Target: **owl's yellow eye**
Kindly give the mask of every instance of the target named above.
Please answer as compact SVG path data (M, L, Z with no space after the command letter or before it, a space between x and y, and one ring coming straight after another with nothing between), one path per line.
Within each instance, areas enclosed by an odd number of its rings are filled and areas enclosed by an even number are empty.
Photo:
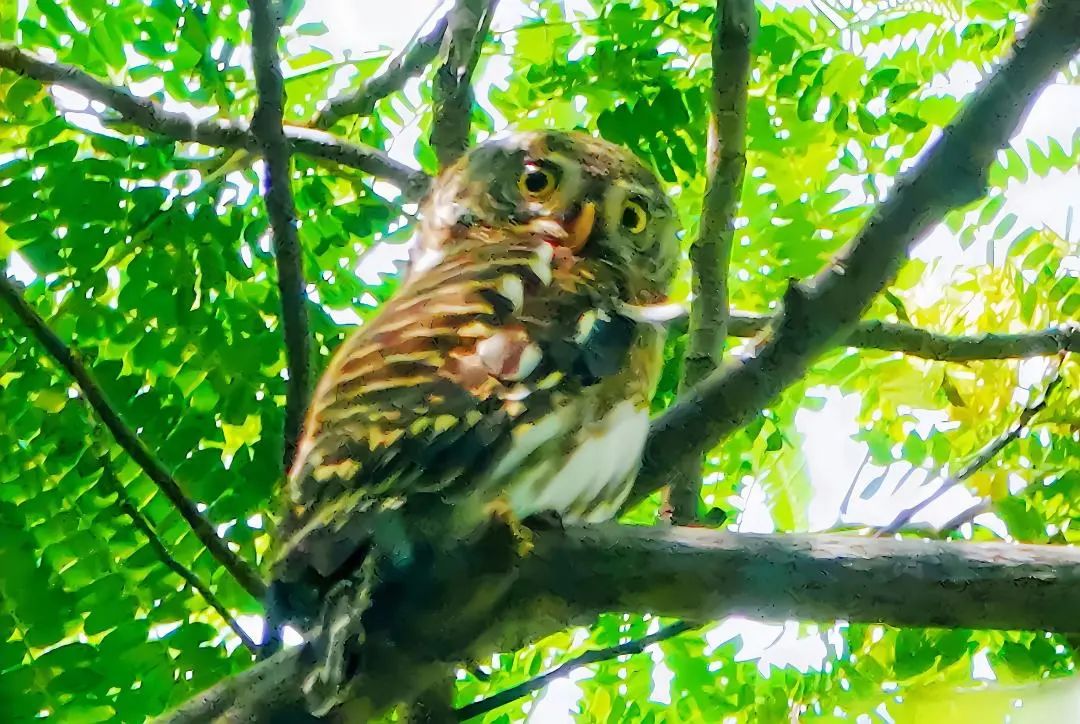
M558 179L553 171L537 164L529 163L518 178L518 186L523 195L533 199L541 200L551 195L557 187Z
M647 213L643 206L639 203L634 201L627 201L623 210L620 222L623 228L631 233L636 234L641 233L646 227L648 219Z

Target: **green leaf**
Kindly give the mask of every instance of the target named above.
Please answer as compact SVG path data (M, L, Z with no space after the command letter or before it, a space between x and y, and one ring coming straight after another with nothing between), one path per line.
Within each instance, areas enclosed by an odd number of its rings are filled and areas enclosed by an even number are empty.
M302 36L319 36L327 34L329 30L326 24L320 21L301 24L295 28L295 34Z
M897 126L906 131L914 133L919 131L926 127L927 123L918 117L906 113L899 112L891 114L891 119Z
M35 0L35 4L44 17L48 20L54 30L66 33L76 33L77 31L67 14L62 8L59 3L54 0Z
M862 106L856 107L856 118L860 128L865 133L875 135L879 133L880 129L878 121L873 115Z

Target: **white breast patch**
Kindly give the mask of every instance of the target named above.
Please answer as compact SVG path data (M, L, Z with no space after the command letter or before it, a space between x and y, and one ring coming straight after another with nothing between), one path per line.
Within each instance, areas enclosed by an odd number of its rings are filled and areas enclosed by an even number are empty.
M638 469L649 426L649 412L628 400L618 404L601 419L586 426L576 435L578 444L560 469L553 460L547 465L542 465L517 481L508 492L511 507L520 519L550 510L558 513L564 521L592 523L610 519L615 515L629 492L632 476Z

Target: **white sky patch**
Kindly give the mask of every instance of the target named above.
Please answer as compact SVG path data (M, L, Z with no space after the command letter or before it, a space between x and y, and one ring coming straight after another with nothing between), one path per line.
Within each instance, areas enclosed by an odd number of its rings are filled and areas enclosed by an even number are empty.
M29 284L37 278L37 274L21 254L16 251L9 252L8 260L7 274L23 284Z
M671 684L674 678L674 674L666 664L665 656L660 645L654 644L646 648L643 653L649 656L653 662L652 677L652 687L649 698L651 701L665 705L671 704ZM650 624L648 631L649 636L655 633L660 629L660 620L654 617Z
M988 649L981 649L973 655L971 661L972 667L972 678L979 680L996 680L997 678L989 661L988 653Z
M740 494L733 502L736 508L740 510L735 522L734 529L741 533L772 533L775 529L775 524L770 514L767 495L764 487L757 480L743 486Z

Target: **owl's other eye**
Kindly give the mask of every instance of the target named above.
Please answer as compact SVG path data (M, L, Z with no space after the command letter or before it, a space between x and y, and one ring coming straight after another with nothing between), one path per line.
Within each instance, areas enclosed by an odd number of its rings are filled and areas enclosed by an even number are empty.
M646 227L648 219L648 215L644 207L636 201L630 200L625 204L620 221L622 227L631 233L636 234L641 233Z
M558 185L558 179L554 170L536 163L529 163L525 167L518 180L518 186L523 195L533 199L541 200L551 195Z

